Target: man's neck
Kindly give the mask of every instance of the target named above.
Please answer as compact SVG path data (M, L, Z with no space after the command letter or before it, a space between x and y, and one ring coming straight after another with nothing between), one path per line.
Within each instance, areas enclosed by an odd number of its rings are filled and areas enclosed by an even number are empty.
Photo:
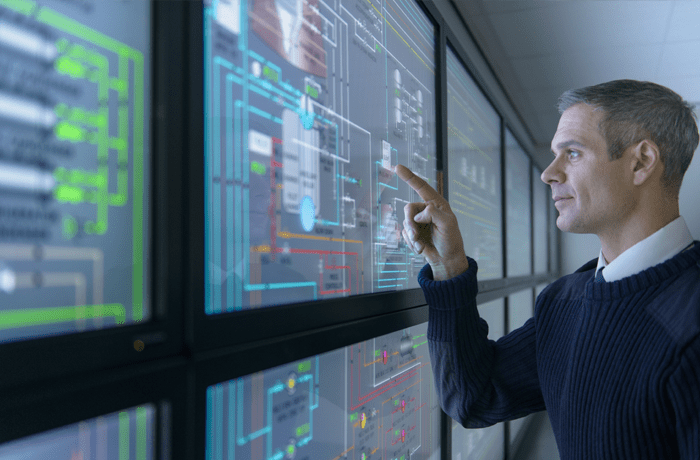
M614 260L621 254L639 242L652 235L679 217L678 207L676 211L653 215L654 214L647 213L648 218L640 219L630 219L622 225L603 234L598 234L601 242L601 249L605 259L608 264Z

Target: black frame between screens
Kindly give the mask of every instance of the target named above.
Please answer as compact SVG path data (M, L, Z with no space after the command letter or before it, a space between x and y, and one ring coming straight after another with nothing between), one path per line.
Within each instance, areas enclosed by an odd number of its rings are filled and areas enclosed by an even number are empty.
M186 442L186 428L183 421L187 419L187 382L185 378L185 367L183 358L172 358L159 361L155 364L140 364L79 379L56 379L55 381L29 385L3 392L0 396L0 444L19 439L144 404L152 404L156 407L155 433L155 458L182 458L178 453L184 451ZM162 455L169 453L169 457Z
M102 330L0 344L0 367L3 371L0 388L55 378L64 375L95 371L154 359L178 353L183 347L181 288L181 248L184 243L181 230L184 219L178 203L183 198L183 192L178 185L182 179L181 159L183 152L179 137L182 130L182 111L176 106L181 99L172 97L172 91L183 91L185 86L184 76L175 71L184 64L180 53L184 37L178 33L185 20L180 7L172 8L170 3L153 1L151 5L151 89L150 150L151 154L150 195L150 230L148 234L150 252L145 258L150 261L151 319L143 324L124 326ZM140 340L144 346L139 352L135 343Z
M219 347L238 345L301 332L425 305L425 299L421 288L414 288L401 291L367 294L222 314L207 315L204 310L204 206L203 199L204 175L202 150L204 143L204 122L201 115L204 111L204 48L201 39L192 39L189 45L188 56L190 91L188 127L188 144L191 152L198 152L188 156L189 218L188 236L189 248L186 265L189 271L187 301L192 307L187 312L187 325L186 338L188 346L195 353ZM187 29L190 37L202 37L204 17L202 2L187 2L190 21ZM440 43L442 23L437 19L438 13L432 2L416 2L434 26L436 35L436 68L441 66ZM437 109L436 118L436 133L440 133L440 115ZM438 76L435 76L436 94L442 93ZM438 181L440 176L441 155L437 153ZM437 149L442 147L442 136L437 135Z

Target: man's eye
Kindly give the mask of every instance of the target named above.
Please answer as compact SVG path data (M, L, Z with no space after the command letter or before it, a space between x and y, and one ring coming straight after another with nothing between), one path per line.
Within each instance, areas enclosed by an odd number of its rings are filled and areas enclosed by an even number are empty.
M570 150L569 149L568 153L570 157L575 158L579 156L580 154L581 153L576 151Z

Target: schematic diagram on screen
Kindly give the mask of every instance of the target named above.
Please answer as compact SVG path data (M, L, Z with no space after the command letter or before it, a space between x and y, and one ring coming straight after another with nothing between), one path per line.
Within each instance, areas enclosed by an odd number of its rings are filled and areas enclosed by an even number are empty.
M221 0L205 6L206 77L206 240L207 313L214 313L348 295L416 287L415 278L425 259L409 252L400 237L404 205L418 198L392 171L400 162L435 186L434 27L414 2L294 0Z
M207 389L207 458L294 459L414 460L439 458L439 428L440 412L436 397L428 353L425 324L393 333L327 353L212 386Z
M121 20L136 13L147 17L148 6L98 4L87 10L53 1L2 0L0 4L0 292L0 335L8 340L34 335L74 332L142 321L149 317L144 291L147 209L143 196L147 171L146 92L147 66L143 53L148 45L148 30L129 26L130 44L103 32L107 24L118 29Z

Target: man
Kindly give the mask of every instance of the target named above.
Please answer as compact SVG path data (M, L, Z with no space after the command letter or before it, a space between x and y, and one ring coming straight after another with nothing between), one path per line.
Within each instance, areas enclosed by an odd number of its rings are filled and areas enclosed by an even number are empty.
M403 237L408 245L429 260L418 277L430 307L428 335L432 362L443 410L466 427L481 427L547 409L562 459L700 459L700 244L691 237L683 218L679 216L678 195L683 176L698 145L698 130L691 108L676 93L653 83L622 80L566 92L560 98L561 119L551 145L555 157L540 179L550 185L558 212L557 225L563 231L597 234L601 242L600 257L548 286L537 298L535 314L524 326L496 342L487 340L487 324L480 318L475 304L477 264L465 255L456 219L446 200L406 168L398 165L396 173L419 193L424 202L406 205Z

